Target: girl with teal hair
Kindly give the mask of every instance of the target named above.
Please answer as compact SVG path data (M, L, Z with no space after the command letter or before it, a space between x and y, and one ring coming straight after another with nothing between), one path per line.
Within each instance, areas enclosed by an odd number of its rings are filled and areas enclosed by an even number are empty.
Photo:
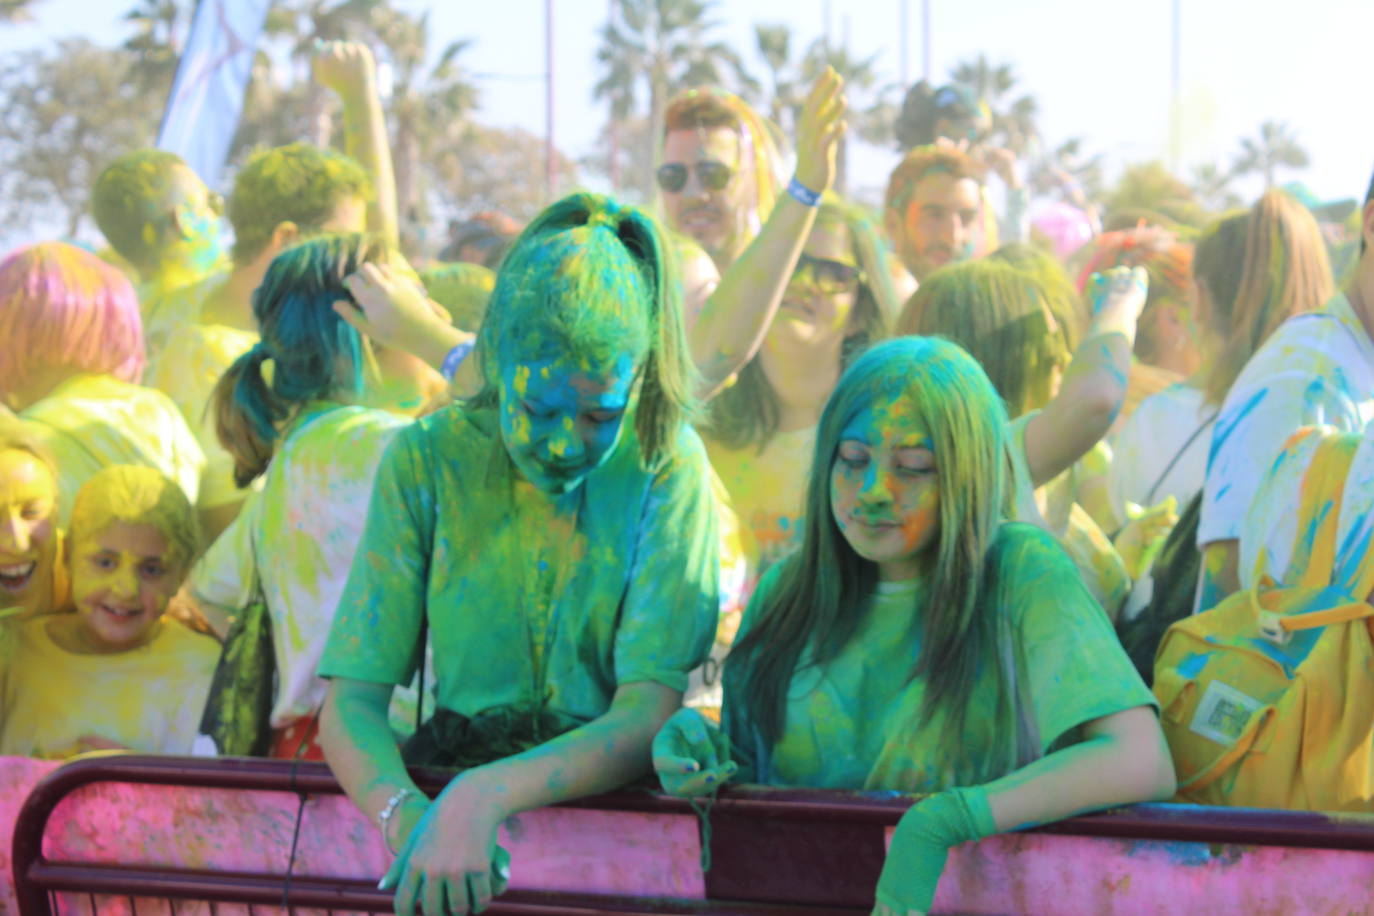
M502 885L496 827L511 814L620 786L648 771L650 739L680 703L688 672L702 662L711 641L717 608L718 538L703 446L688 425L693 377L680 314L680 292L663 235L652 219L603 197L579 193L550 206L519 237L503 262L475 348L481 392L416 422L400 433L381 463L363 535L319 670L332 681L320 725L326 757L349 795L378 825L397 858L382 884L395 890L397 913L480 910ZM386 727L386 704L394 688L411 680L429 642L433 649L436 712L401 750ZM406 763L463 768L435 802L423 797L407 773ZM415 295L369 270L349 287L366 298L375 294Z
M980 365L957 346L937 338L908 338L881 343L857 359L846 372L822 413L807 491L802 548L765 575L746 613L740 638L726 663L723 725L718 731L693 710L677 712L654 739L654 765L667 792L696 795L727 780L793 786L930 793L902 817L877 889L878 913L928 911L947 850L958 843L1103 807L1171 796L1175 778L1148 691L1130 665L1100 608L1084 588L1071 561L1045 532L1007 519L1012 495L1006 410Z
M234 481L240 487L258 483L231 524L215 541L189 577L190 591L210 621L223 633L231 616L261 595L270 618L278 684L270 717L273 734L270 756L321 760L315 725L327 684L314 674L362 531L362 515L385 450L408 420L365 404L383 382L375 368L371 341L347 324L331 306L348 293L342 279L364 264L389 260L393 249L368 234L348 233L319 236L274 257L253 297L253 316L262 338L234 362L215 387L210 403L220 442L233 461Z

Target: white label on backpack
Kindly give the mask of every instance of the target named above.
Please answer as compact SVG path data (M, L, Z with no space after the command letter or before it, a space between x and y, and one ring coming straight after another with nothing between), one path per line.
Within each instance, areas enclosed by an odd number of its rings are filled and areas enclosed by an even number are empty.
M1261 702L1221 682L1212 681L1205 690L1190 725L1190 730L1196 734L1225 746L1233 745L1243 732L1252 714L1263 706Z

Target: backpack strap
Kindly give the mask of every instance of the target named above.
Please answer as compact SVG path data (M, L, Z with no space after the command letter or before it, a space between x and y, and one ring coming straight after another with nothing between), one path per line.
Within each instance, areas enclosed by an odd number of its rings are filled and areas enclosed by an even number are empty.
M1326 435L1320 443L1302 480L1298 516L1297 532L1291 554L1288 578L1298 580L1287 583L1312 588L1322 588L1333 584L1331 580L1335 566L1339 517L1345 486L1359 442L1356 436Z

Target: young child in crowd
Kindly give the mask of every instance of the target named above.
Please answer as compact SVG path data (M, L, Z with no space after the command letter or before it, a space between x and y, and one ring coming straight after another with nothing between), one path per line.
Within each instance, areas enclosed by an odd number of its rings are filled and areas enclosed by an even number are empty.
M129 281L116 269L80 248L56 241L18 249L0 264L0 401L18 414L54 457L58 474L59 519L67 519L77 490L101 468L129 464L154 468L175 481L194 504L205 457L178 409L165 394L138 385L145 360L139 306Z
M63 550L63 538L57 522L58 501L56 469L51 458L35 436L16 418L0 416L0 627L54 612L65 606L68 594L68 580Z
M0 673L0 754L60 759L88 750L121 748L154 753L189 753L221 647L214 639L194 632L164 614L196 557L199 535L195 511L180 486L155 469L117 465L94 474L78 492L71 520L68 556L71 580L70 612L34 617L18 624L9 666Z
M395 890L397 912L413 912L423 885L426 912L445 898L455 911L484 907L491 895L496 826L513 813L620 786L647 771L649 741L681 701L688 673L705 659L717 618L718 535L704 448L686 422L692 405L692 374L667 242L651 219L603 197L576 194L548 208L522 233L502 264L475 354L485 387L475 398L443 409L402 430L382 458L360 544L318 672L331 680L321 722L321 744L338 779L399 855L382 884ZM424 655L426 637L433 646L436 713L401 751L387 726L386 705L396 685L408 683ZM348 286L365 311L376 296L419 296L415 286L367 266ZM406 762L465 768L433 803L417 791Z
M878 912L928 911L949 846L995 833L1117 804L1169 797L1174 790L1173 770L1148 693L1065 553L1039 528L1006 520L1013 487L1007 460L1009 423L1000 397L976 362L952 343L934 338L904 338L875 346L850 366L823 412L808 483L802 547L767 573L750 603L740 638L726 663L723 731L718 731L691 709L674 714L654 741L654 764L666 791L696 795L728 780L779 785L933 793L902 817L877 892Z
M314 674L362 532L366 506L383 452L407 420L358 403L379 380L368 364L369 341L342 320L332 306L350 296L343 280L364 264L386 259L389 249L366 235L327 235L286 250L273 261L254 297L254 315L262 338L223 375L213 395L214 416L224 448L233 457L236 482L243 487L261 478L265 481L227 531L212 546L190 576L190 592L217 629L225 629L228 616L247 605L259 588L271 618L278 688L270 720L276 735L271 755L292 758L303 743L305 759L322 759L313 728L327 685Z

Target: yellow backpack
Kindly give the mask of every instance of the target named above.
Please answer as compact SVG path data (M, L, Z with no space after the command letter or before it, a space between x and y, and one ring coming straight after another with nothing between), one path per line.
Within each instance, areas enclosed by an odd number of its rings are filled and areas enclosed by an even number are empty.
M1161 705L1162 723L1179 779L1178 801L1203 804L1331 811L1374 811L1374 608L1365 600L1374 586L1374 555L1361 565L1354 582L1333 582L1338 517L1346 478L1360 437L1335 435L1322 441L1303 479L1296 539L1286 583L1276 583L1258 570L1254 588L1231 595L1214 609L1176 622L1167 631L1156 653L1153 690Z

